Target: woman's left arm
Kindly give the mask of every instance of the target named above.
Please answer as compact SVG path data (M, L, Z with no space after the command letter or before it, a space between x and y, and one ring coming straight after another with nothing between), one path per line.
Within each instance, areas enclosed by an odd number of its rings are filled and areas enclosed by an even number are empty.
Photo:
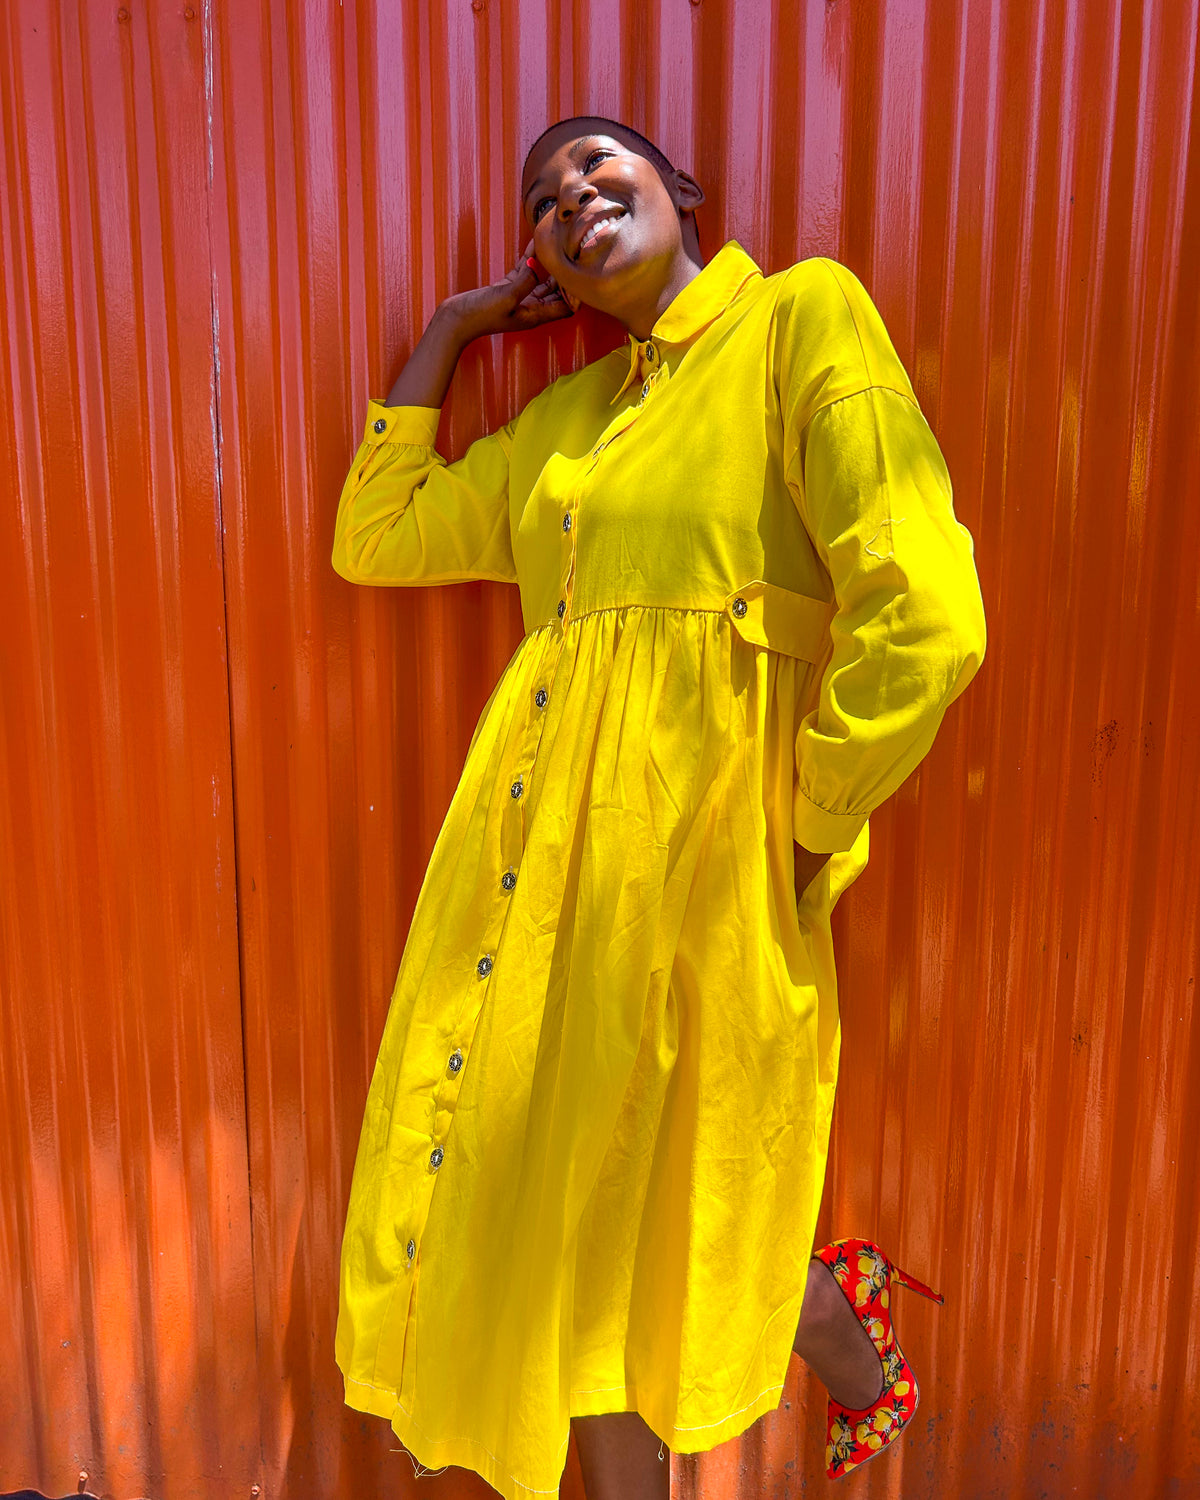
M783 474L815 551L830 580L833 594L832 647L815 706L796 731L792 824L799 862L851 849L871 812L899 787L929 750L948 705L961 693L984 659L986 627L971 535L955 517L948 468L878 310L854 272L827 257L797 262L784 279L774 315L772 367L781 412Z
M796 499L808 531L832 581L837 605L831 624L833 652L822 680L818 705L805 719L797 735L793 825L795 841L814 853L848 850L870 813L904 782L930 748L946 710L973 677L985 655L986 627L971 535L954 516L950 480L942 453L916 401L899 389L879 383L820 406L799 435Z

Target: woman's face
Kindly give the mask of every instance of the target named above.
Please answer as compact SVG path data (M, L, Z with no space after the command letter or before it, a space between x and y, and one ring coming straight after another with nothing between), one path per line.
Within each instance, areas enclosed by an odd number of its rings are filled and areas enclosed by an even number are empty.
M533 233L534 254L573 304L583 303L619 316L632 300L646 297L651 279L669 277L679 257L685 255L681 210L690 210L703 200L703 193L688 174L678 171L670 188L652 162L614 136L603 134L575 135L576 125L562 136L548 135L526 166L522 189L522 208Z

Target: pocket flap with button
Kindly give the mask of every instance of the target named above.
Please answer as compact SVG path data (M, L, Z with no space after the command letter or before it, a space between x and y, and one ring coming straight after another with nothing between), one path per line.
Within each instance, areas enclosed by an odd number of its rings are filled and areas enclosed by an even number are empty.
M748 583L729 594L725 601L725 611L742 637L750 643L812 662L820 661L829 644L829 627L833 612L832 604L759 579Z

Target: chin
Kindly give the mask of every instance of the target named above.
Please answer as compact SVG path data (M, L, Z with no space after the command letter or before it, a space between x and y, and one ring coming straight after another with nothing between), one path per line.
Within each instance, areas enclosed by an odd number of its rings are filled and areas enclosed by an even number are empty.
M609 308L591 298L596 297L603 298L608 286L628 275L645 257L627 249L619 261L612 264L611 269L607 262L590 273L578 290L571 288L572 294L579 298L580 304L608 314Z

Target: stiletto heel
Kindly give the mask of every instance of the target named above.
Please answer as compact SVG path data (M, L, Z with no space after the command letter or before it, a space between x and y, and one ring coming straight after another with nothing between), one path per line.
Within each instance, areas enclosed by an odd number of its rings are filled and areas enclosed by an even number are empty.
M895 1265L876 1243L858 1238L839 1239L813 1253L828 1267L879 1353L884 1373L883 1390L870 1406L855 1410L829 1399L826 1456L828 1478L842 1477L890 1445L915 1413L919 1397L917 1380L896 1339L890 1309L891 1285L901 1285L941 1305L945 1297Z
M891 1267L892 1277L898 1284L918 1293L940 1305L944 1303L944 1296L902 1270L892 1262Z

